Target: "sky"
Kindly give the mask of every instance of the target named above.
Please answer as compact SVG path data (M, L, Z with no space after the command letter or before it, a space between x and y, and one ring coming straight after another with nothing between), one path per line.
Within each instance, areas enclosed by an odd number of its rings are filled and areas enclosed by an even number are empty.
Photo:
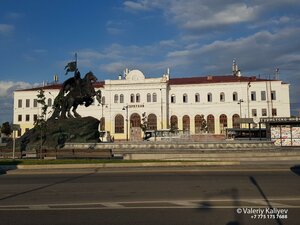
M63 82L68 77L64 75L64 65L74 59L75 51L78 55L78 67L82 74L92 70L99 80L114 79L126 68L140 70L148 77L159 77L170 67L171 77L184 77L214 75L226 75L231 74L232 59L236 59L243 76L259 76L263 78L274 78L275 71L278 67L280 79L290 84L291 114L297 115L300 108L300 4L300 0L246 0L242 1L228 0L136 0L129 1L114 0L0 0L0 123L7 121L12 122L13 105L12 94L15 89L28 88L52 81L55 74L59 76L59 80Z

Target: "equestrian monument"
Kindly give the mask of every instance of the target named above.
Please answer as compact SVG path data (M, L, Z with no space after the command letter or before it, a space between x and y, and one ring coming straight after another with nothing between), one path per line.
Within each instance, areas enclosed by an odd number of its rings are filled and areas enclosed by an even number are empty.
M76 61L68 63L65 68L66 72L66 76L70 72L74 72L74 76L64 81L58 94L55 98L52 108L53 113L48 120L41 120L40 123L36 123L35 127L25 133L20 139L19 145L21 151L35 151L40 152L47 149L51 150L63 148L66 142L79 143L95 143L99 142L99 133L98 129L100 121L93 117L82 117L76 110L79 105L89 106L96 100L101 104L101 91L95 91L93 84L98 80L92 72L89 72L82 78L77 66L77 58Z

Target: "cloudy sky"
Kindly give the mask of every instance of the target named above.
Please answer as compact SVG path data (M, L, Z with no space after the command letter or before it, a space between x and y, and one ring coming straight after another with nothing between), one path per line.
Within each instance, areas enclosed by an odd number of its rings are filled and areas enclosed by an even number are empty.
M148 78L161 76L169 66L173 77L180 77L231 74L232 59L236 59L243 75L255 75L265 78L274 77L275 69L280 68L280 79L291 84L290 89L292 114L296 115L296 111L300 108L300 6L300 0L246 0L242 1L226 0L138 0L131 1L110 0L0 0L0 122L12 121L12 92L17 88L26 88L47 81L52 81L54 73L58 75L61 81L65 80L63 68L67 62L74 59L74 52L78 53L79 68L82 73L92 70L100 80L107 79L115 79L126 68L142 70Z

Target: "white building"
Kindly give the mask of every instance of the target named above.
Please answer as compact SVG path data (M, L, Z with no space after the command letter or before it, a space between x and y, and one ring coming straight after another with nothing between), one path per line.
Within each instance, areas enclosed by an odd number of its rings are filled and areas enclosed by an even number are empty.
M158 78L146 78L140 70L126 70L124 75L115 80L107 80L95 84L95 89L102 91L102 104L95 103L89 107L80 106L77 112L83 116L92 116L102 121L101 129L109 131L114 136L115 140L129 138L133 139L141 137L140 125L144 112L148 120L149 129L168 129L175 126L180 130L187 131L191 134L201 133L201 115L207 122L207 129L208 133L222 134L226 128L237 127L236 118L252 118L257 121L262 117L290 117L289 85L279 80L269 80L243 76L238 72L233 75L218 76L170 78L169 72ZM31 89L14 91L14 124L20 124L21 128L19 135L23 134L26 130L32 128L34 121L41 112L40 106L36 103L38 87ZM47 100L46 103L51 106L60 88L59 84L43 86ZM49 109L48 116L52 115Z

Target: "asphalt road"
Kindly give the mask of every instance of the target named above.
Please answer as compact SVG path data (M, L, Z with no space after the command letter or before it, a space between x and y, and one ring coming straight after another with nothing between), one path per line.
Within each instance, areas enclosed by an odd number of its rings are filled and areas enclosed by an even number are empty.
M270 170L225 170L221 169L200 171L196 169L158 170L127 170L108 172L110 171L93 171L69 174L62 173L0 175L0 224L6 225L23 224L33 225L74 224L140 224L153 224L157 225L164 224L211 224L215 225L220 224L236 225L249 224L300 224L300 170L291 170L287 168Z

